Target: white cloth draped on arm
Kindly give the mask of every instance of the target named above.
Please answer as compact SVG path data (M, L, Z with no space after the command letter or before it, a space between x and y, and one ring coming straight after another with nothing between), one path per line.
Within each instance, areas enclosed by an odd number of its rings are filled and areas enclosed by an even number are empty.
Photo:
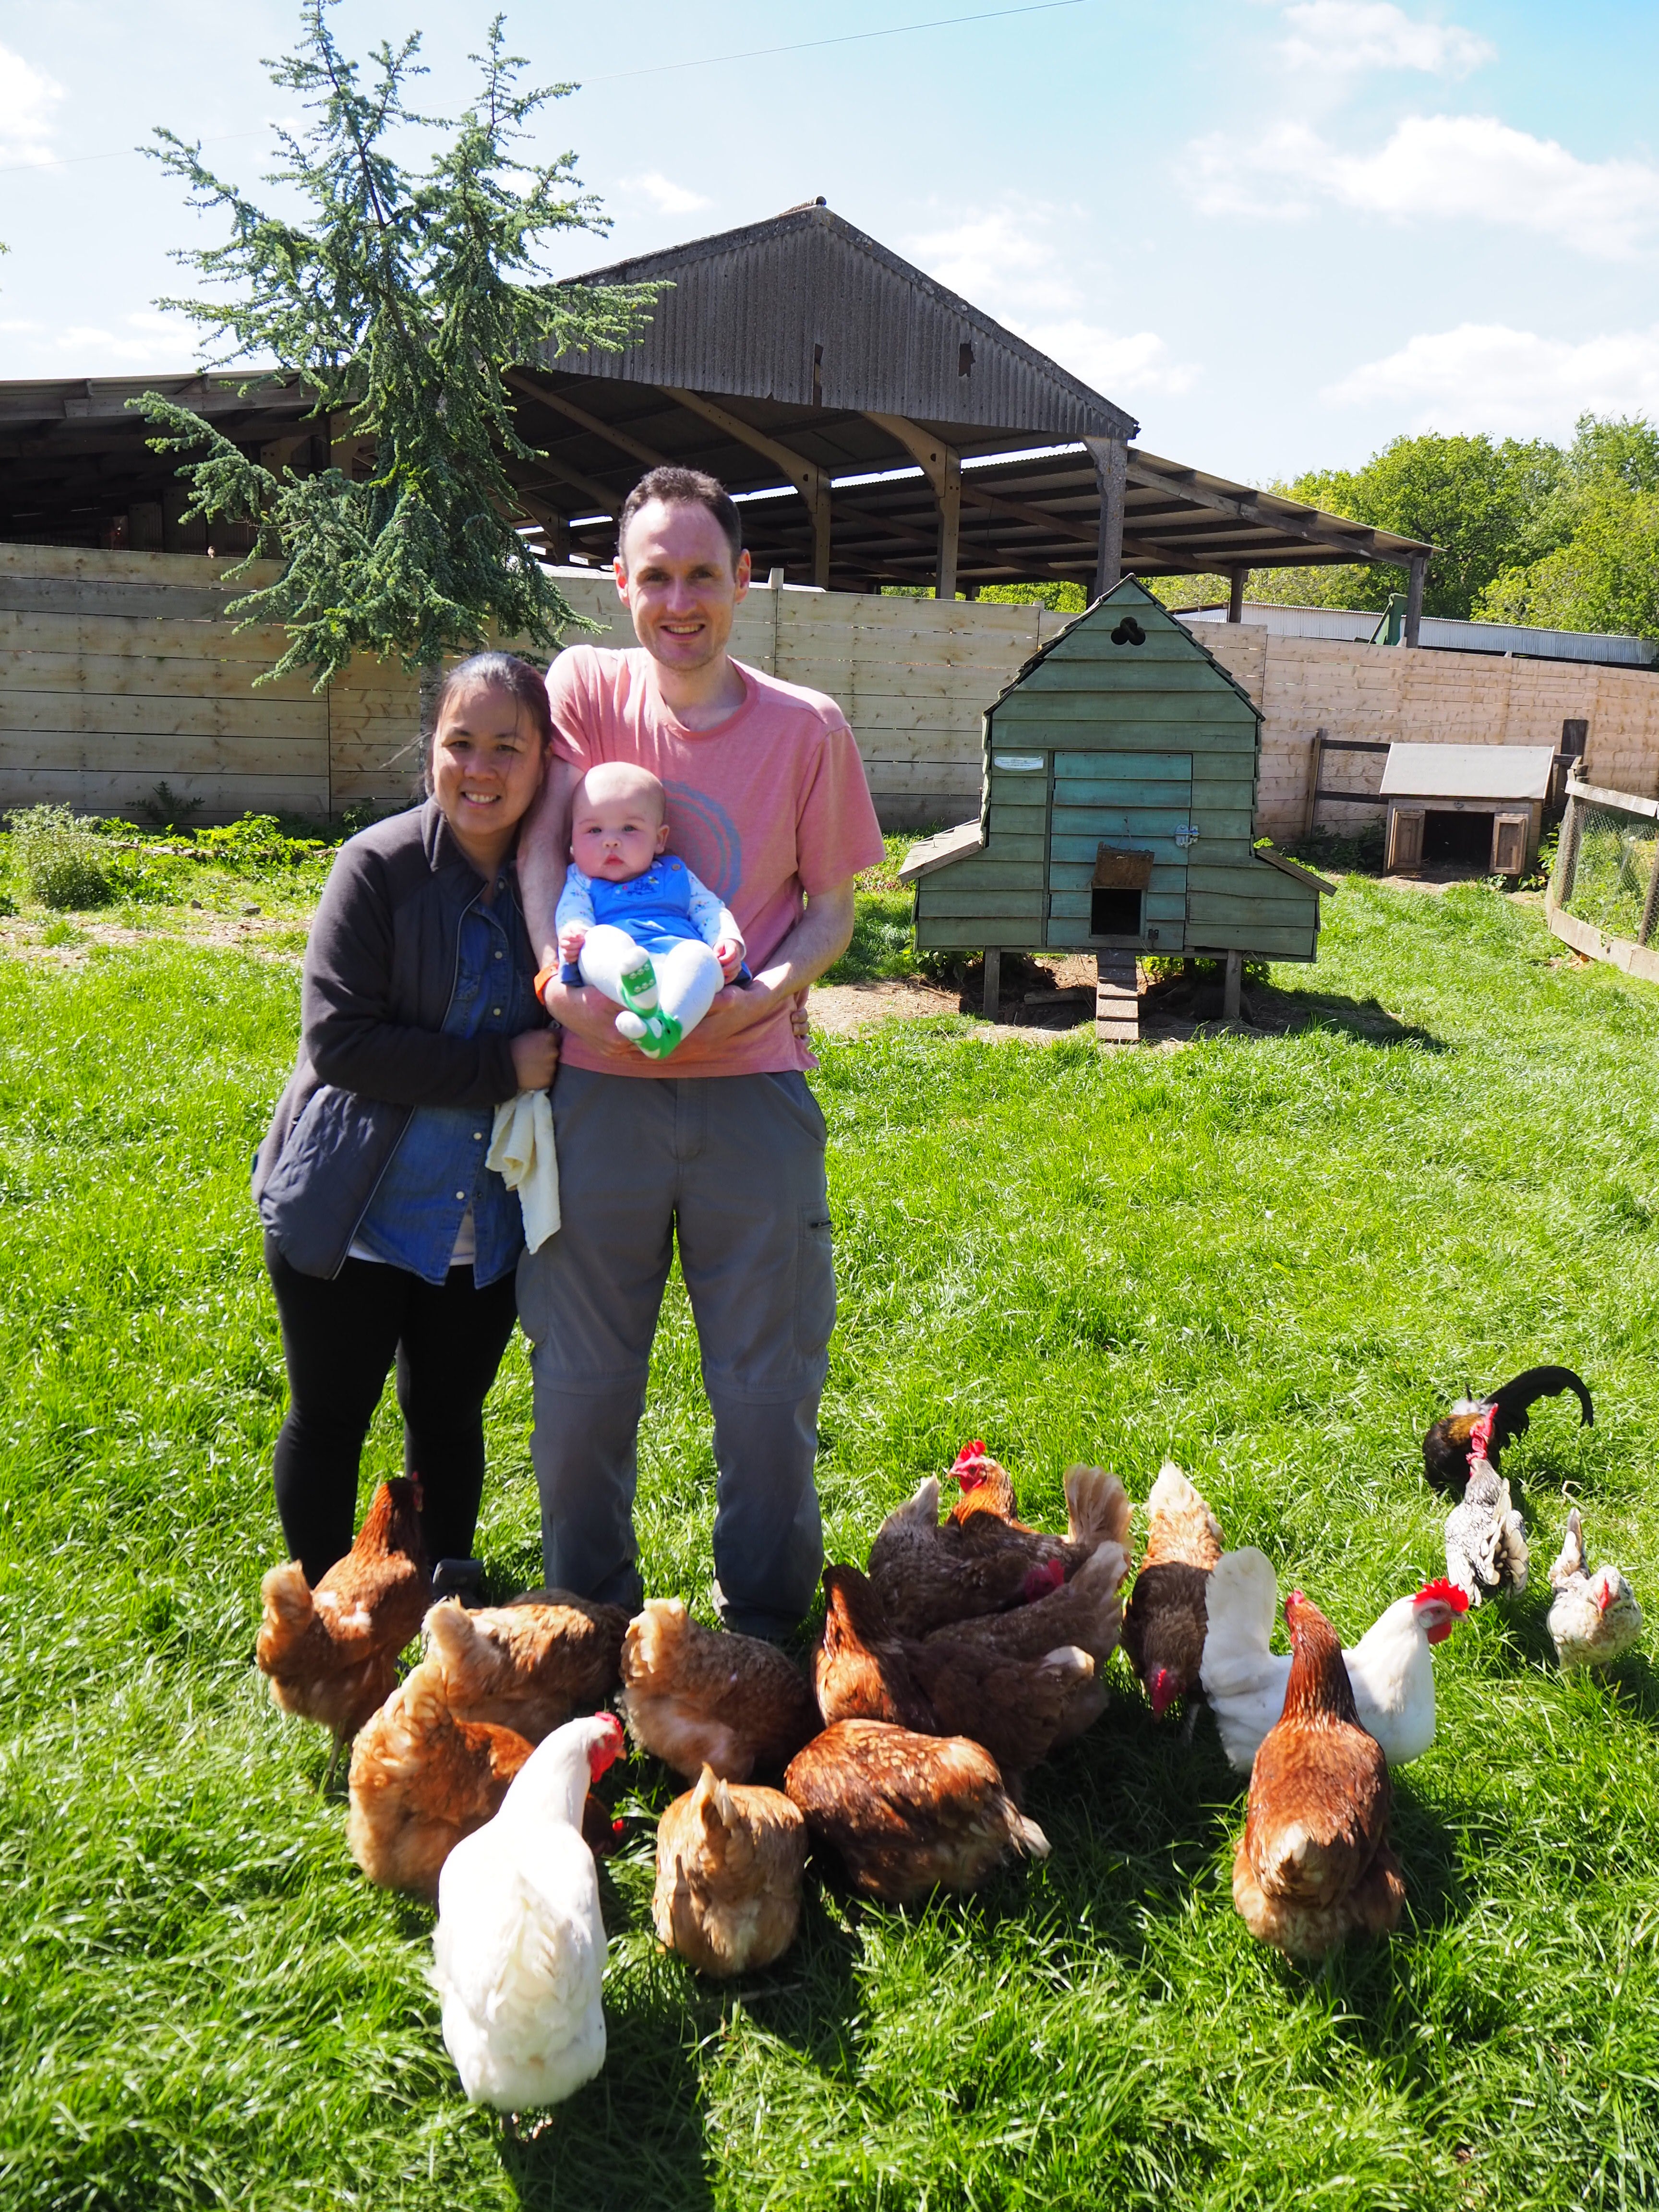
M520 1197L527 1249L534 1254L560 1227L561 1218L554 1126L547 1091L521 1091L496 1108L487 1163Z

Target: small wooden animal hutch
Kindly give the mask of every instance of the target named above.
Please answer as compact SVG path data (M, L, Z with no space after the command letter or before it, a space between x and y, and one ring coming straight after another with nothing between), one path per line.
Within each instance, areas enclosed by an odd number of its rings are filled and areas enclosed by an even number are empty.
M1316 957L1321 893L1334 887L1294 863L1251 845L1261 714L1198 640L1133 578L1126 578L1030 659L986 713L981 817L913 847L898 873L915 884L917 944L985 951L987 1010L995 1011L1000 951L1097 954L1097 1030L1104 1042L1133 1042L1139 1036L1136 955L1221 957L1227 960L1226 1013L1236 1018L1243 957L1311 961Z
M1386 866L1392 872L1414 873L1427 861L1458 857L1495 873L1517 877L1537 855L1544 811L1566 759L1549 746L1397 743L1390 745L1379 795L1386 803Z

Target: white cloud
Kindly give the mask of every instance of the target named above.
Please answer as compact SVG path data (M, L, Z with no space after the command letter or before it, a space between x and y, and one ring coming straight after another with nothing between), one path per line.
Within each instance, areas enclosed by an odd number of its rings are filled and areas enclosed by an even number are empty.
M711 207L712 200L678 185L659 173L653 172L623 179L623 188L649 200L662 214L675 216L689 214Z
M0 163L16 164L43 159L50 151L52 111L63 97L63 88L10 49L0 44Z
M1408 117L1377 153L1342 153L1304 124L1284 124L1249 146L1235 146L1218 135L1196 143L1198 204L1203 210L1293 218L1307 216L1319 199L1395 219L1431 218L1443 227L1463 220L1510 224L1559 239L1601 258L1626 258L1635 253L1659 227L1659 168L1633 159L1583 161L1556 141L1536 138L1490 117Z
M1380 70L1408 70L1438 75L1462 76L1496 57L1496 49L1486 40L1460 27L1414 21L1388 0L1299 0L1282 11L1291 34L1279 44L1279 54L1289 66L1338 74Z
M1176 362L1164 339L1149 331L1125 334L1092 318L1093 301L1079 272L1086 264L1066 225L1077 226L1078 215L1038 202L1013 201L977 215L951 228L908 240L906 250L928 274L996 319L1106 397L1121 398L1185 392L1197 380L1197 367Z
M1320 394L1324 402L1337 406L1380 404L1410 410L1411 428L1564 437L1582 413L1659 415L1659 325L1644 331L1600 334L1577 342L1549 338L1504 325L1467 323L1443 332L1419 334L1386 357L1361 366Z
M1192 388L1200 374L1197 365L1176 362L1166 342L1151 331L1123 335L1080 319L1073 318L1052 323L1009 323L1022 337L1105 397L1127 399L1153 393L1180 394Z

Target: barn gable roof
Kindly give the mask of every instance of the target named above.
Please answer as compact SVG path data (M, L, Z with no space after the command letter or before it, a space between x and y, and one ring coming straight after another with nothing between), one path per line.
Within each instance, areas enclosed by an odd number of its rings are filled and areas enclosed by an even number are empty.
M666 283L637 342L617 353L544 351L544 368L627 382L761 398L795 406L893 413L956 434L951 442L968 447L1018 431L1048 441L1137 435L1136 420L1004 326L817 201L750 225L586 272L571 284Z

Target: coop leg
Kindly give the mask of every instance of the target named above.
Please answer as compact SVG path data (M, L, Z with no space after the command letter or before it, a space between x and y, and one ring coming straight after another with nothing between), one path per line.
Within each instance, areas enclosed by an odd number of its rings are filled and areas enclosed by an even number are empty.
M1229 1023L1236 1023L1240 1019L1243 959L1242 952L1230 950L1226 955L1223 1002L1223 1018Z
M1137 961L1133 951L1121 951L1097 953L1096 1025L1097 1042L1115 1045L1135 1045L1139 1040Z
M999 1017L1000 997L1000 949L991 948L984 950L983 1011L986 1018L994 1022Z

